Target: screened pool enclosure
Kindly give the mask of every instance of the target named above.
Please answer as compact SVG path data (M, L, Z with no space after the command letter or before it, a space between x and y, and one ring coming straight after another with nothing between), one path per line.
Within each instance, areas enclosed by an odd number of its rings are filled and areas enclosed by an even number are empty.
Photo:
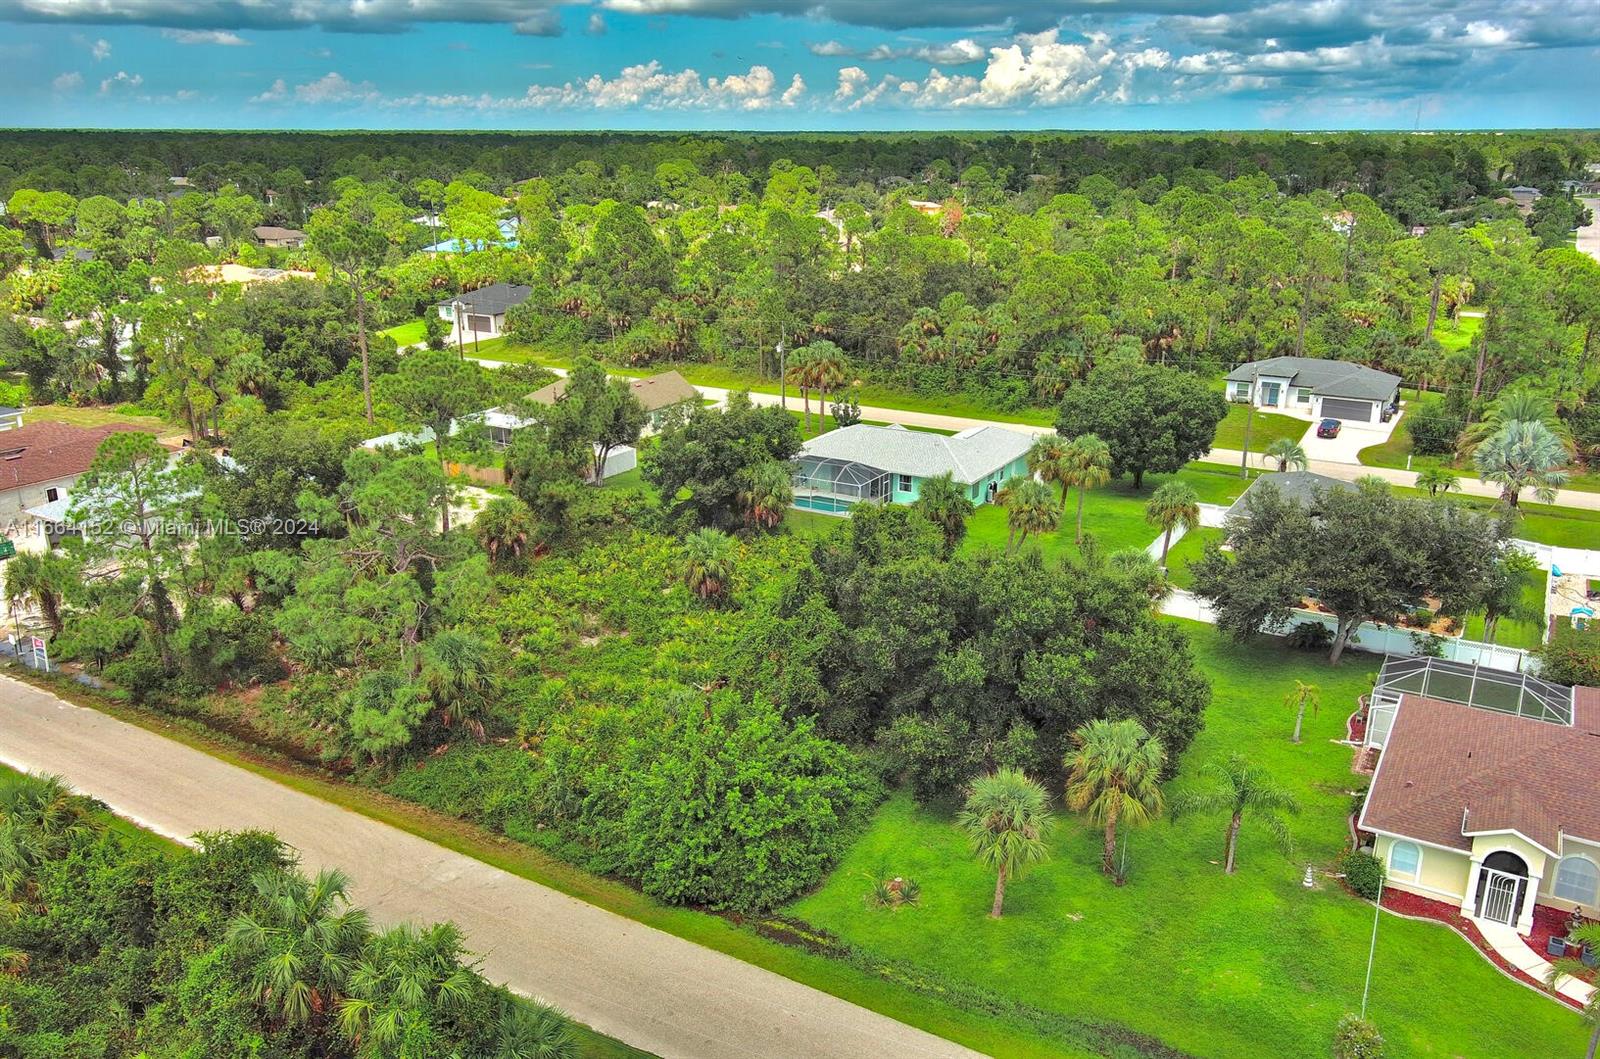
M892 496L892 479L888 472L859 462L814 456L801 453L796 462L797 469L793 477L794 503L796 507L825 511L841 511L861 501L884 502Z
M1512 672L1437 658L1388 656L1378 674L1368 711L1367 744L1381 746L1385 741L1402 695L1409 694L1561 725L1572 725L1574 693L1570 687L1546 681L1525 672Z

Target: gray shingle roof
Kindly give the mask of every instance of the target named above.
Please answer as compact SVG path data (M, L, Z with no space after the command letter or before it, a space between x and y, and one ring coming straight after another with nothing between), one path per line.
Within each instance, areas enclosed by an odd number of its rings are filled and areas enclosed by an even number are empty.
M463 311L476 314L497 315L505 313L507 309L526 301L531 294L531 287L500 282L479 289L464 292L455 298L444 300L436 304L443 306L461 304Z
M926 478L950 472L956 481L970 485L1027 453L1034 440L1033 436L990 426L972 428L952 436L906 429L902 427L859 424L829 432L803 444L802 455L862 463L890 473Z
M1394 395L1401 381L1399 376L1349 362L1312 358L1280 356L1241 365L1228 374L1227 381L1246 382L1258 376L1289 377L1293 386L1309 387L1316 396L1374 400L1386 400Z
M1246 490L1229 508L1229 512L1246 509L1247 501L1252 492L1264 483L1275 485L1283 497L1304 506L1310 502L1315 491L1327 492L1338 489L1356 489L1353 483L1323 475L1305 471L1266 473L1254 480Z

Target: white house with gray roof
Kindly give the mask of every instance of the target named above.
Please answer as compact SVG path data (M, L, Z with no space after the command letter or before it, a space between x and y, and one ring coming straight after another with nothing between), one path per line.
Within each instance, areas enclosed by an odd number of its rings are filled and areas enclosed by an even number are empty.
M1280 356L1241 365L1226 376L1228 400L1253 403L1261 409L1302 415L1314 420L1330 418L1357 424L1379 423L1384 409L1397 404L1401 377L1356 363L1304 357Z
M954 435L911 430L898 425L880 426L857 424L824 434L803 444L793 482L795 507L827 512L842 512L861 501L910 503L918 498L923 480L949 473L976 505L989 502L1006 479L1027 474L1025 457L1034 440L1033 436L992 426L974 427Z

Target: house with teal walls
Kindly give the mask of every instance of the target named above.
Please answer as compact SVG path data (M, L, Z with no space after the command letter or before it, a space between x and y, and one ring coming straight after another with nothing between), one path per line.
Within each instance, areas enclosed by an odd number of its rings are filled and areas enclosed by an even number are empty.
M954 435L911 430L899 425L881 426L858 424L826 433L805 443L797 459L793 482L794 506L810 510L842 513L858 502L911 503L920 496L922 481L948 473L965 488L974 504L989 503L1008 478L1027 475L1026 455L1034 440L1033 435L992 426L973 427Z

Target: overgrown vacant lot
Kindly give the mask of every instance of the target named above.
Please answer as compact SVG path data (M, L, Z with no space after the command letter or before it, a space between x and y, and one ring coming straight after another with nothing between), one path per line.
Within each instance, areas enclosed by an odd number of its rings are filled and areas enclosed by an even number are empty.
M1225 817L1199 816L1135 831L1128 844L1129 882L1119 890L1099 873L1099 834L1073 817L1057 817L1049 861L1010 885L1002 920L987 918L994 876L974 862L948 810L919 808L904 793L888 800L823 888L791 905L789 912L908 974L914 969L966 986L978 986L1046 1012L1114 1022L1203 1056L1323 1055L1337 1018L1360 1004L1373 909L1322 877L1312 892L1300 886L1307 862L1327 869L1344 846L1352 783L1348 750L1332 744L1378 661L1358 654L1332 670L1315 657L1269 645L1238 647L1202 625L1186 626L1216 693L1205 728L1184 757L1168 795L1209 782L1202 766L1238 750L1297 796L1303 811L1291 821L1296 850L1286 858L1264 828L1244 821L1237 874L1229 878L1219 866ZM1501 976L1472 947L1441 927L1382 917L1370 1012L1397 1056L1550 1056L1579 1054L1585 1034L1575 1013ZM912 877L922 886L920 905L890 912L868 906L871 878ZM1318 683L1325 707L1307 718L1303 744L1289 743L1293 717L1281 701L1296 679Z

